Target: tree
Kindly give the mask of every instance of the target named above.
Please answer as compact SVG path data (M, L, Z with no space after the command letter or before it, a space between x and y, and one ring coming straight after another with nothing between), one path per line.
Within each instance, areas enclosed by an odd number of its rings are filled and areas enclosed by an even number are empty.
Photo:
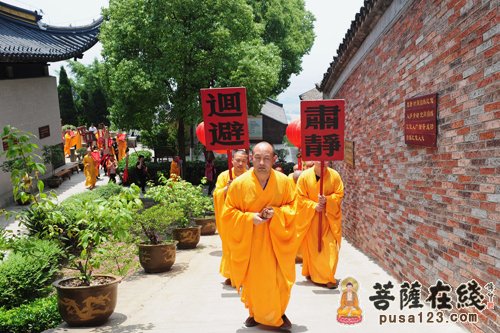
M108 99L106 89L106 76L104 70L104 64L95 59L92 63L86 66L76 61L69 61L68 64L74 76L74 85L76 100L75 101L79 116L78 123L88 125L92 123L96 124L103 123L109 125Z
M71 84L66 72L63 66L61 66L59 76L58 95L60 111L61 118L63 124L68 124L77 125L77 114L73 98L73 92Z
M284 24L273 23L276 33L272 36L264 36L275 30L270 26L266 28L267 17L273 18L270 22L278 21L276 15L268 14L268 8L252 8L253 1L232 0L111 0L109 8L103 11L105 18L100 34L109 82L109 91L112 98L111 118L119 127L150 129L159 109L170 109L168 117L177 122L179 154L183 157L185 152L185 126L193 124L200 120L199 89L209 87L242 86L247 87L247 98L249 114L258 114L266 98L276 94L284 89L293 70L300 70L300 59L312 46L312 17L304 8L302 0L284 1L274 1L288 14ZM291 52L292 42L276 43L282 38L302 38L301 34L309 36L300 47L295 45L295 52ZM288 59L283 59L281 55L289 51L296 57L299 65ZM291 24L305 19L308 24ZM272 5L273 11L277 11L277 5ZM264 13L258 18L255 13Z

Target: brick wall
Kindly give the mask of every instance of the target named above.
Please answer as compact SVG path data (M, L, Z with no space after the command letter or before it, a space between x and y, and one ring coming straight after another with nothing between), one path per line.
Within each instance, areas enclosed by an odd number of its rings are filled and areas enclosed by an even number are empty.
M346 99L346 138L355 141L355 170L341 161L334 164L342 176L346 189L343 206L344 218L344 236L401 281L418 279L427 287L439 278L455 287L474 278L483 286L490 281L496 284L496 311L484 310L479 317L479 323L465 326L473 332L499 332L500 244L500 108L499 95L500 62L498 1L429 1L414 2L382 37L345 82L334 97ZM438 135L437 148L418 148L404 145L404 99L438 92Z

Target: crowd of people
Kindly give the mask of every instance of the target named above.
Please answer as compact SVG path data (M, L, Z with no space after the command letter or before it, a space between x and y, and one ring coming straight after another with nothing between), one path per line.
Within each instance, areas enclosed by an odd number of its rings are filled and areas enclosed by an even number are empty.
M344 192L343 183L338 172L327 166L321 171L321 162L306 162L303 171L294 168L294 172L287 176L280 170L274 167L277 158L272 145L266 142L261 142L254 147L252 154L253 167L247 170L248 154L245 150L235 150L232 154L232 168L219 174L213 193L217 227L222 241L222 256L220 266L220 273L225 279L224 284L233 286L239 291L242 301L248 309L249 313L244 326L251 327L261 324L287 330L291 329L291 323L285 313L295 279L295 264L298 255L303 257L302 275L314 283L330 289L338 288L340 280L335 278L341 239L341 203ZM323 177L323 193L320 192L320 177ZM347 299L352 300L352 289Z

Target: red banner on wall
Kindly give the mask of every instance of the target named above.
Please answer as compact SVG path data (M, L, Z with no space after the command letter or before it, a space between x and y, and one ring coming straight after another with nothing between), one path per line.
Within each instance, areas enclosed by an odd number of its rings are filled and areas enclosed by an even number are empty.
M414 145L426 147L436 147L437 135L437 94L428 94L430 95L421 96L405 100L405 126L404 124L405 142L408 145Z
M301 148L302 158L305 160L327 161L334 160L344 160L344 139L345 117L345 100L307 100L301 102Z
M246 88L241 87L235 88L222 88L200 89L202 110L205 127L206 146L207 150L216 150L245 149L249 148L249 135L247 115Z

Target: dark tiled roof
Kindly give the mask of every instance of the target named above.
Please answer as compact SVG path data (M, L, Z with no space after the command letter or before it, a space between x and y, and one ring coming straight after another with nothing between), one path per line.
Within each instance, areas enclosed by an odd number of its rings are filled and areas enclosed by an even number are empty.
M56 27L44 24L41 21L42 16L35 11L30 11L0 2L0 62L52 62L64 60L72 58L81 58L84 52L98 42L97 38L100 26L102 22L102 18L87 26L75 27Z
M356 14L355 19L351 22L351 26L346 33L344 38L337 50L337 56L334 57L327 71L324 75L323 79L319 87L316 87L322 92L331 88L351 58L357 51L363 42L385 11L394 0L365 0L363 7L361 7L360 12Z
M321 100L323 99L323 95L317 88L313 88L313 89L307 91L299 95L300 100Z
M271 118L283 124L288 124L285 112L283 108L283 104L280 103L274 100L268 98L265 103L262 107L261 110L261 114Z

